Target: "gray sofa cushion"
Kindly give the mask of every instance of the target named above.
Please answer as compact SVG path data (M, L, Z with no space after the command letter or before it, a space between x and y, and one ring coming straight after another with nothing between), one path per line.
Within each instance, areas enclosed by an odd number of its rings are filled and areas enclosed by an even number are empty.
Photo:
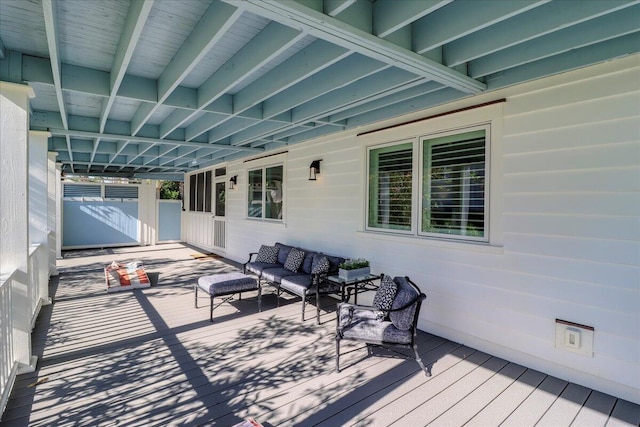
M336 273L338 272L339 266L341 263L345 262L345 258L336 256L326 255L328 260L329 260L330 265L329 274Z
M290 251L292 248L291 246L282 244L280 243L275 243L277 244L275 245L279 247L278 257L277 262L283 266L285 264Z
M300 275L295 275L283 277L280 284L280 287L292 293L301 297L304 297L312 286L312 280L310 275L306 274L298 274Z
M392 309L400 308L416 298L418 294L414 288L407 281L405 277L395 277L394 281L398 286L397 293L392 305ZM417 304L414 304L404 310L396 311L391 311L389 317L394 326L400 330L406 331L412 328L415 313Z
M282 278L284 277L296 275L305 275L300 273L296 273L286 269L280 266L275 268L264 269L262 273L262 277L268 281L277 283L281 283Z
M275 263L273 263L252 262L248 263L247 263L245 267L247 271L250 271L258 275L262 275L261 274L265 269L278 268L283 267L279 264Z
M314 257L316 253L311 251L305 251L305 257L300 270L305 273L307 274L311 274L312 270L312 266Z

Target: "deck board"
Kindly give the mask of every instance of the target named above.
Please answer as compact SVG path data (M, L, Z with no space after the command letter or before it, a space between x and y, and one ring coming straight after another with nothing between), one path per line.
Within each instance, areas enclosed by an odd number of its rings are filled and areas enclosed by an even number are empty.
M33 353L39 356L38 370L18 377L0 426L41 426L116 425L141 426L196 425L230 426L250 416L269 426L312 426L465 425L474 426L513 425L638 426L640 406L561 380L425 332L418 333L419 352L433 375L427 378L414 360L377 347L370 355L365 346L347 341L342 343L341 372L335 373L335 300L324 298L320 326L315 323L315 304L308 304L305 323L300 320L301 306L299 298L285 296L278 308L276 295L267 290L263 296L263 311L257 311L256 291L216 308L213 323L209 322L208 298L203 298L195 309L193 285L199 276L235 270L239 265L215 258L193 259L195 249L179 245L162 247L114 250L70 252L59 268L61 275L50 283L54 304L43 308L33 334ZM106 295L102 267L115 259L123 262L140 258L150 270L159 274L159 283L151 288Z

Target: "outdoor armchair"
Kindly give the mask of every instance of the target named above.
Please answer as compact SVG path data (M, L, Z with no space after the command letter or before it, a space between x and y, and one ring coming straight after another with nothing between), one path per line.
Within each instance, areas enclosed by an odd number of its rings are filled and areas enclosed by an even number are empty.
M340 340L347 340L358 341L373 345L396 347L411 348L420 367L427 376L431 375L429 371L424 365L419 355L416 342L418 318L422 302L427 296L407 277L396 277L392 279L388 276L383 276L380 286L374 298L373 306L365 306L346 303L339 303L337 309L336 346L336 372L340 372Z

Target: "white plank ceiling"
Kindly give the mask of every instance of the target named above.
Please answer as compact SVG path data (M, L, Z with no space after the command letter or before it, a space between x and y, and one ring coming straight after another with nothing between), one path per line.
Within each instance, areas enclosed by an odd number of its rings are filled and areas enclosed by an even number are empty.
M180 177L183 172L268 151L483 92L640 52L640 4L630 0L566 1L530 0L170 0L1 0L0 5L0 80L31 84L37 96L32 101L31 129L48 129L52 134L49 144L67 173L151 177Z

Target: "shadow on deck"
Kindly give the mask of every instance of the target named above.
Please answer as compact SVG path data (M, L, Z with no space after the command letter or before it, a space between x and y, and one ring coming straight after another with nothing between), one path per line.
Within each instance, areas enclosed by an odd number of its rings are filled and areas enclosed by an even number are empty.
M424 362L430 364L433 376L427 379L414 361L382 349L374 349L371 356L362 345L345 343L346 354L341 358L342 373L334 373L334 300L323 299L322 325L315 324L315 317L301 323L299 299L287 296L278 309L274 293L263 296L263 311L258 313L254 293L243 294L243 298L217 308L213 325L208 320L208 308L194 309L193 284L202 275L235 270L238 266L220 259L191 257L198 250L180 245L162 247L71 253L60 264L60 276L49 283L54 304L43 308L34 331L33 351L39 358L37 372L19 376L0 426L99 425L156 426L175 425L231 426L250 416L268 426L356 425L361 426L473 425L480 426L507 425L599 426L639 425L640 406L523 367L428 333L419 335L419 346ZM105 294L103 266L114 260L142 259L148 271L159 273L159 284L148 289Z

